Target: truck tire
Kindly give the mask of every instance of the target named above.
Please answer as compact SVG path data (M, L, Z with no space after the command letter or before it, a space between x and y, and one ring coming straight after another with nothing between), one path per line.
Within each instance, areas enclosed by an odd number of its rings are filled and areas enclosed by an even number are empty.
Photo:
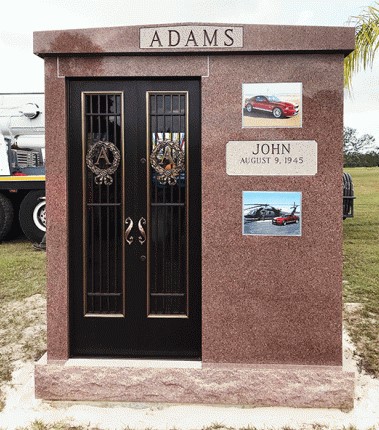
M30 191L23 199L20 206L19 217L20 225L24 234L30 241L40 243L46 231L46 205L45 200L40 198L45 196L45 190L36 190L34 191Z
M6 237L10 230L13 222L13 214L14 216L13 206L10 200L4 195L0 193L0 242Z

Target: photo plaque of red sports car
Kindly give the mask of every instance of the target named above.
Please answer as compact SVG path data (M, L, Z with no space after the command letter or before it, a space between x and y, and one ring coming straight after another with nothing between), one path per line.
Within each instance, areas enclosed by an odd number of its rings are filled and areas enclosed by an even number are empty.
M242 89L242 127L282 127L289 128L302 126L302 83L257 83L255 84L243 84Z
M283 101L281 101L278 97L274 96L267 96L259 95L246 99L245 104L245 108L248 113L250 113L254 110L258 110L268 112L272 114L275 118L288 117L298 115L299 111L299 105Z

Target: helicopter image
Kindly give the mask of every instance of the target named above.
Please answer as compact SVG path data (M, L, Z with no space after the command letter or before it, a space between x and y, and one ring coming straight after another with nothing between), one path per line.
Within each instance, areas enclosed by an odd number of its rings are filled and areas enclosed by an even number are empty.
M291 213L284 211L280 208L276 208L275 206L268 204L264 203L264 204L261 203L245 205L244 212L244 218L245 222L254 221L262 221L271 219L274 224L277 223L273 221L277 218L284 218L288 216L294 216L296 209L299 205L294 202L294 206L291 206L292 211ZM279 219L278 224L282 224ZM286 221L284 221L285 226Z

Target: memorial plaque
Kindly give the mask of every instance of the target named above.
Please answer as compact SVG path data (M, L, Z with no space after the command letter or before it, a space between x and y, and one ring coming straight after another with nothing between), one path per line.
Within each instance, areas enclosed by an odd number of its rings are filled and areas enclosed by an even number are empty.
M176 26L160 27L140 28L140 48L172 49L207 48L239 48L243 47L243 28L230 26Z
M226 146L226 170L228 175L257 175L264 176L269 175L276 176L313 175L317 173L317 141L229 141Z

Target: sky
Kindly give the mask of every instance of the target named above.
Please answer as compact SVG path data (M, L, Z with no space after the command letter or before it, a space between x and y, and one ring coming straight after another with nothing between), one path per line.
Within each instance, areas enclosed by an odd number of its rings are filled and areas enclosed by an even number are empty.
M259 95L260 94L273 95L279 97L289 95L293 96L294 95L300 97L302 92L302 83L298 82L294 83L263 83L243 84L243 99L246 97Z
M243 205L245 206L257 204L269 204L283 210L290 210L294 203L300 206L301 204L301 192L286 192L248 191L243 191ZM300 211L300 209L297 210Z
M366 6L375 4L372 0L215 0L111 0L23 0L13 1L5 0L0 7L1 20L0 33L0 93L17 92L44 92L43 71L43 60L33 55L33 31L151 24L197 22L290 25L344 26L349 25L349 17L359 15ZM372 71L360 72L353 78L353 91L351 95L345 93L345 126L356 128L359 134L373 134L379 146L379 57Z

